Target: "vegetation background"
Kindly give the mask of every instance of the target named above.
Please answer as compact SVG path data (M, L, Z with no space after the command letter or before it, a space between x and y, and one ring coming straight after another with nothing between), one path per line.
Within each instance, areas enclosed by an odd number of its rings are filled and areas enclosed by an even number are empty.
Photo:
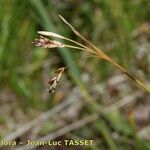
M117 62L126 68L132 74L140 79L148 85L150 77L150 55L149 51L150 47L150 0L88 0L84 1L66 0L30 0L26 1L14 0L0 0L0 138L7 140L16 140L18 144L21 141L25 143L27 139L33 140L37 139L41 140L56 139L54 140L73 139L94 139L94 145L90 146L80 146L66 148L65 146L57 147L51 147L51 149L92 149L96 150L103 149L137 149L146 150L150 149L150 100L150 96L144 90L137 86L126 76L110 64L95 58L87 57L85 53L69 49L47 49L37 48L33 46L32 42L37 36L37 31L42 30L55 32L64 35L77 41L82 42L79 38L75 36L72 32L59 18L58 13L63 16L81 33L94 44L102 49ZM47 82L54 74L55 70L70 63L82 55L82 59L71 65L65 72L55 92L49 95L47 92ZM28 149L25 145L19 145L14 148L21 147L21 149ZM37 148L40 149L48 149L49 147L45 145ZM14 146L8 146L9 149ZM32 145L29 149L33 149Z

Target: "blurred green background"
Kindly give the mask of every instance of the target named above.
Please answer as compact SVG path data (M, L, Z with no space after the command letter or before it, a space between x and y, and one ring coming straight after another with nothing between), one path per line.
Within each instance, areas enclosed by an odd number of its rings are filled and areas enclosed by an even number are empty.
M1 0L0 3L0 135L1 139L8 137L14 131L33 121L32 120L53 109L57 112L46 119L42 123L34 125L30 130L12 139L18 141L26 141L26 139L38 139L66 126L71 123L75 123L81 119L99 111L104 107L108 111L110 106L118 107L113 111L100 115L98 119L71 132L54 138L58 140L67 139L94 139L94 146L81 147L75 149L93 149L97 150L102 149L150 149L150 136L148 134L150 130L149 123L150 107L150 96L128 78L110 64L95 58L84 58L86 54L77 50L65 49L45 49L34 47L32 41L38 36L37 31L41 30L50 31L58 33L82 43L84 42L73 34L71 30L62 22L58 16L59 13L66 18L72 25L90 41L97 46L102 49L117 62L126 68L132 74L141 79L144 83L149 84L150 56L149 50L150 46L150 0L88 0L84 1L66 0L30 0L26 1L14 0ZM82 55L84 59L79 60L77 63L73 63L65 72L54 94L49 95L47 92L47 81L53 76L56 69L61 66L65 66L75 60L75 59ZM67 100L72 102L60 111L56 110L57 106L62 106ZM117 106L119 101L129 101L128 105Z

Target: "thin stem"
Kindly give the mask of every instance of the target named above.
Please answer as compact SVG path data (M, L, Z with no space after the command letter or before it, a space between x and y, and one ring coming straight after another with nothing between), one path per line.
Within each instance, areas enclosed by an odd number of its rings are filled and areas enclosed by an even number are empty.
M150 88L145 85L139 80L131 75L127 70L118 64L114 61L108 56L104 54L105 57L102 57L101 54L97 53L99 57L109 62L114 65L122 71L129 77L139 85L145 90L150 93Z
M91 52L93 52L93 50L88 47L87 47L84 45L80 43L70 39L66 37L63 37L63 39L76 44L90 51Z
M64 39L71 42L76 44L80 46L85 48L85 49L89 48L84 45L80 43L70 39L66 37L62 38Z
M84 51L93 52L91 50L89 51L89 49L81 48L83 47L78 47L71 45L65 45L65 47L70 48L82 50Z

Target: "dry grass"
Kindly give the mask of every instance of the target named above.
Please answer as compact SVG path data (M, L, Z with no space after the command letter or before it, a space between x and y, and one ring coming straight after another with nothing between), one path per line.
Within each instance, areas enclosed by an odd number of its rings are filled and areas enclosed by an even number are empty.
M98 48L89 41L68 22L65 18L60 15L59 16L65 24L69 26L72 31L85 42L87 46L84 45L73 40L69 38L67 38L63 36L52 32L42 31L38 31L39 34L42 35L39 39L35 39L35 41L33 42L37 47L50 48L60 48L64 47L76 49L82 50L89 53L98 57L100 59L102 59L112 64L116 67L121 71L124 73L137 84L141 87L146 91L149 93L150 93L150 88L148 87L138 79L132 75L123 67L117 63L109 56L100 49ZM50 40L43 36L51 37L52 38L60 38L68 41L72 43L77 45L78 46L70 45L63 44L57 41L54 41Z

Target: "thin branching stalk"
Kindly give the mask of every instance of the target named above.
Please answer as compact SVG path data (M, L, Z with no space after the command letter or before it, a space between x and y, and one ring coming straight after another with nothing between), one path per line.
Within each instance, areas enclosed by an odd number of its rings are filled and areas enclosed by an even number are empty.
M65 47L75 49L82 50L87 52L91 52L91 51L81 47L78 47L70 45L65 45Z
M92 50L88 47L80 43L68 38L58 34L52 32L42 31L38 31L37 33L43 36L45 36L50 37L63 39L70 42L75 44L79 46L84 48L85 49L87 50L85 51L89 50L87 51L93 52L93 50Z
M62 21L68 25L74 33L78 36L91 47L90 49L96 52L97 55L101 58L109 62L114 65L120 70L123 72L134 81L139 85L146 91L150 93L150 88L148 87L144 84L138 79L134 77L124 68L118 64L111 58L101 50L94 45L83 36L65 19L60 15L59 16L62 20Z
M150 93L150 88L148 87L138 79L136 78L132 75L123 67L117 63L109 56L100 49L93 44L89 41L82 35L65 19L60 15L59 16L66 25L79 37L89 46L86 46L69 38L63 36L56 33L44 31L38 31L38 34L43 35L38 39L34 40L35 46L38 46L46 48L52 48L56 47L60 48L62 47L66 47L74 49L82 50L90 53L93 54L99 58L104 60L112 64L116 67L121 71L124 73L141 87L146 91L149 93ZM58 41L50 40L43 36L46 36L52 38L60 38L68 41L72 43L77 45L78 46L71 45L67 45L63 44Z

